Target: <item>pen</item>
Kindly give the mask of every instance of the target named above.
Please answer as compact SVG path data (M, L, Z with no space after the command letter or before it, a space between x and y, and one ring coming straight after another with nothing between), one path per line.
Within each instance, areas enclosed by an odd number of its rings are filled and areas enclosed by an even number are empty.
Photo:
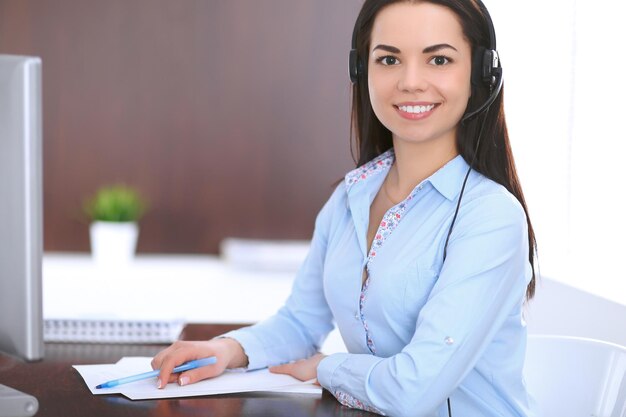
M119 385L159 376L160 369L148 372L139 374L118 379L105 382L96 386L95 389L107 388L111 388ZM178 373L217 363L217 358L213 356L211 357L189 361L173 369L172 373Z

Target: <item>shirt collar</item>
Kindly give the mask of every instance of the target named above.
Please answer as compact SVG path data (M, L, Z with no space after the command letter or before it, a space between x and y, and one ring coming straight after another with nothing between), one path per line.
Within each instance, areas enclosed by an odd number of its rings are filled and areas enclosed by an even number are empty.
M357 168L347 173L345 177L345 182L348 189L352 188L353 185L364 180L365 180L371 176L387 170L391 167L395 159L395 155L393 147L377 157Z
M454 200L460 192L463 180L468 170L469 166L460 154L455 157L421 183L430 182L433 187L448 200ZM347 173L345 177L345 181L348 191L354 184L366 180L370 177L383 172L387 172L395 160L395 154L392 148L382 154L361 166Z
M455 200L461 189L464 178L468 170L469 166L461 155L458 155L429 177L426 181L430 182L433 186L441 194L449 200Z

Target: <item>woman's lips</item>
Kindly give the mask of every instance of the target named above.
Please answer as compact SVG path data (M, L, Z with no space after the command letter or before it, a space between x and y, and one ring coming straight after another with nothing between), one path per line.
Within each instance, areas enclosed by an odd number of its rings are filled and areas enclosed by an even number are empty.
M394 105L394 107L400 116L406 119L413 120L420 120L429 117L434 111L438 106L438 104L430 103L421 103L413 104L407 103L403 103L398 105Z

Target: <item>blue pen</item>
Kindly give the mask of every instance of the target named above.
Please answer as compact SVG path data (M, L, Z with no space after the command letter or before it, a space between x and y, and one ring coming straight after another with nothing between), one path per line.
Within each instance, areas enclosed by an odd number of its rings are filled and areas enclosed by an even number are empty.
M148 372L109 381L96 386L95 389L107 388L111 388L119 385L159 376L160 369ZM213 356L206 358L190 361L174 368L172 373L178 373L217 363L217 358Z

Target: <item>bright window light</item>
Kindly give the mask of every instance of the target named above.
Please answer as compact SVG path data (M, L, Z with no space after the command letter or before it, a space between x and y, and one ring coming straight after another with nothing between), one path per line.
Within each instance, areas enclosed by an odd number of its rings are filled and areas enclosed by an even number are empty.
M626 154L625 116L622 103L626 97L626 55L622 50L626 27L622 21L624 6L611 0L529 0L522 2L486 1L496 28L498 48L502 60L505 80L505 103L512 146L539 245L539 264L542 275L626 305L626 274L622 259L626 259L626 218L621 190L626 186L626 174L620 162Z

